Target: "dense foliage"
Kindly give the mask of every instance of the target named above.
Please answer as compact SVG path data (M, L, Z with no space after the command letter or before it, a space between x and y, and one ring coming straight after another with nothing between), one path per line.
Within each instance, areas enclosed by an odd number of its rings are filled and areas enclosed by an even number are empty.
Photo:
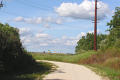
M34 59L32 58L33 57L27 54L22 46L21 42L20 41L19 34L19 30L10 26L7 24L1 24L0 22L0 72L15 72L20 71L26 69L26 68L34 63Z
M78 42L77 44L78 44L76 47L76 52L79 52L85 50L93 50L94 48L94 34L92 33L87 33L87 35L82 37ZM101 41L105 39L106 37L106 35L100 34L98 34L97 37L98 46L97 46L99 50L100 46Z
M110 27L109 28L107 31L110 33L108 35L100 34L97 35L97 48L102 50L106 50L108 48L117 47L115 48L120 48L120 7L117 7L115 11L115 13L112 17L112 20L108 23L106 24ZM82 37L78 42L77 44L78 44L76 47L76 53L80 53L80 51L87 50L93 50L94 42L94 34L92 33L87 33L87 35Z
M103 43L104 44L100 47L103 49L106 49L112 47L120 48L120 7L117 7L115 11L115 13L113 17L112 16L113 19L106 25L110 26L108 30L109 31L109 35L108 36Z
M107 75L110 79L111 80L120 80L120 7L117 7L113 16L112 15L112 20L108 23L106 24L110 27L109 28L107 31L109 32L109 34L105 36L103 40L100 40L100 42L98 41L98 48L100 48L100 50L96 53L98 54L91 55L89 58L82 60L81 59L79 63L82 64L86 64L97 68L100 72L104 73L106 73L102 75ZM89 50L91 50L91 48L88 48L87 47L89 47L87 46L91 44L88 44L86 39L88 38L84 38L84 40L83 38L78 42L78 46L76 48L77 52L78 51L79 54L80 52L78 50L82 49L86 50L88 49ZM82 47L83 48L79 47L79 46L80 44ZM86 47L87 48L87 49L86 49L85 49L85 45ZM94 36L90 37L93 38L93 37ZM97 39L99 39L98 36ZM83 40L83 42L81 41ZM84 49L83 47L84 45ZM99 44L100 43L100 46Z

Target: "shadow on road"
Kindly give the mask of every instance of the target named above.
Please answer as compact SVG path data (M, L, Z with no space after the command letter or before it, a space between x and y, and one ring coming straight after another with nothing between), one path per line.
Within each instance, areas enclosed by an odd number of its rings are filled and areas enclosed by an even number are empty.
M48 80L64 80L62 79L45 79Z
M21 71L17 72L12 72L4 73L0 73L0 80L42 80L43 75L42 77L42 75L48 73L51 69L51 68L50 64L41 62L37 63L35 65L31 66L23 71L19 72Z

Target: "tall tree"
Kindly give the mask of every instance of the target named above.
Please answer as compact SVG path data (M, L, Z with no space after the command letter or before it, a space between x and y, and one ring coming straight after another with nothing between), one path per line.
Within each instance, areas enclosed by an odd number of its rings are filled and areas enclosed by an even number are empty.
M109 30L109 34L105 41L103 42L101 48L106 49L106 48L115 47L120 47L120 45L117 44L120 44L120 7L116 7L114 15L112 16L112 20L108 23L107 24L109 27L108 32Z
M111 30L120 26L120 7L116 7L115 12L113 17L112 15L112 20L108 23L107 24L109 27L110 25L109 31L111 31Z
M18 71L18 72L25 69L29 66L34 64L34 59L32 58L33 57L27 54L26 53L24 50L24 49L20 40L19 34L19 30L16 28L14 28L7 24L1 24L0 22L0 73L3 72L14 72ZM1 70L1 65L3 66Z
M76 53L79 53L84 50L93 50L94 48L94 34L92 33L87 33L87 35L82 37L77 43L76 49ZM105 39L106 37L106 35L100 34L99 35L98 33L97 38L98 45L97 46L99 50L100 46L101 41Z

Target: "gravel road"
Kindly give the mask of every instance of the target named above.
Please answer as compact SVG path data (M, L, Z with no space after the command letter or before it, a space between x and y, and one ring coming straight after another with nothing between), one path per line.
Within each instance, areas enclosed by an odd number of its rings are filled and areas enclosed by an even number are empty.
M67 63L61 62L50 61L46 61L44 62L49 62L54 64L58 66L57 70L56 71L49 74L45 76L46 77L42 80L107 80L105 79L104 79L100 76L96 74L96 73L92 71L88 68L85 67L85 66L74 64Z

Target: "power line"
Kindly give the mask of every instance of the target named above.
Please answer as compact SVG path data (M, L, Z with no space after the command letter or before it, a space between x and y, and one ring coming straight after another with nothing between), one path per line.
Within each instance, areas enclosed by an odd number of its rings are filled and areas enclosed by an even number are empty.
M36 6L37 4L37 7L43 8L47 7L45 8L47 9L51 9L49 5L48 7L48 3L47 5L45 1L45 5L43 2L42 4L38 3L41 1L39 0L38 0L39 2L36 2L36 0L35 1L34 3L34 0L30 1L32 0L25 0L27 4L28 2L32 3L32 5ZM42 5L43 7L39 6ZM22 0L22 2L23 2L23 1ZM55 2L55 1L54 0L54 2ZM50 4L50 3L49 2L49 4ZM45 6L46 7L44 7L44 6Z
M38 6L36 6L36 4L31 3L33 4L27 4L29 3L21 0L16 0L16 2L21 3L23 5L29 6L43 11L47 11L51 9L52 8L46 8Z
M21 15L13 12L9 12L7 11L1 10L1 12L6 14L9 15L15 16L19 16ZM48 9L45 8L44 9L40 7L31 5L32 4L28 4L29 6L42 10L46 11L44 10L46 9L48 12ZM27 4L25 3L20 1L21 0L17 0L15 1L19 1L24 4ZM27 16L22 16L25 17L29 17ZM0 1L2 2L4 0Z
M6 11L2 11L0 12L4 13L8 15L15 16L16 17L21 15L16 13ZM21 16L24 17L29 17L27 16Z
M0 4L0 8L3 7L3 0L2 0Z

